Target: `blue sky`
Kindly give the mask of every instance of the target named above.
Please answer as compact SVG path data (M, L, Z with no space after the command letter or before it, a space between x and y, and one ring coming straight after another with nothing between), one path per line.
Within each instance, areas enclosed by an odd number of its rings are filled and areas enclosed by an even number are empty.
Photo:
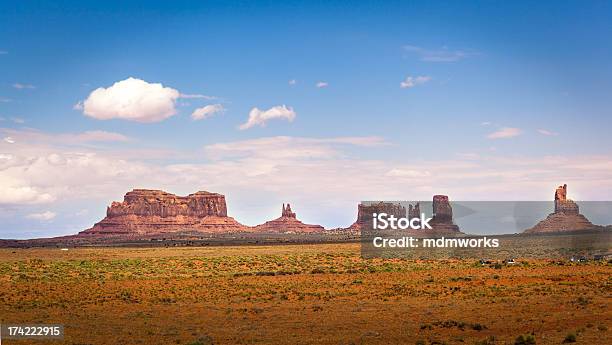
M300 219L330 227L347 225L354 220L357 200L430 198L433 193L445 193L458 200L546 199L556 185L567 181L574 198L608 200L612 189L612 150L609 133L612 120L612 4L608 2L416 2L222 2L35 2L0 2L0 135L4 140L0 145L0 191L13 197L0 198L0 238L75 233L103 217L106 205L133 187L157 188L183 194L205 189L227 194L230 214L250 226L276 216L280 202L292 201ZM213 96L169 99L175 113L158 122L130 121L120 116L102 121L99 114L112 114L115 101L87 109L87 101L98 87L105 90L131 77L188 95ZM254 107L262 113L284 105L295 114L290 122L286 113L240 131ZM190 118L195 109L216 104L224 110L200 121ZM123 97L122 88L110 96Z

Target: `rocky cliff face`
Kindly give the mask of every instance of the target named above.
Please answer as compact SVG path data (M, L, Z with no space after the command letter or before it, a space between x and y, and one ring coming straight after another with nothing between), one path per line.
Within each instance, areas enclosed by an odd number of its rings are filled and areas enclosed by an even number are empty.
M541 221L533 227L524 231L527 234L544 233L565 232L570 231L589 230L602 228L593 224L585 217L579 213L579 206L573 201L567 198L567 185L565 184L556 188L554 199L555 205L554 212L548 215L547 218Z
M175 232L232 232L245 231L249 228L227 216L227 209L224 195L202 191L184 197L157 190L135 189L125 195L123 202L113 202L107 209L107 216L91 228L80 233L82 235L102 235L106 234L121 235L150 235Z
M281 217L278 218L257 226L253 230L264 233L310 233L323 232L324 228L319 225L315 225L305 224L298 220L297 221L296 213L291 210L290 204L283 204L281 213Z
M432 233L440 234L449 233L460 233L459 227L453 222L453 216L452 207L449 200L448 196L444 195L434 195L432 207L433 207L433 215L432 219L429 223L433 229L424 231Z
M369 226L373 220L372 215L375 213L386 213L389 215L393 215L399 218L406 217L406 208L400 204L397 204L389 202L377 202L379 203L367 204L362 203L358 204L358 210L357 219L347 230L359 232L365 226Z
M420 203L410 204L407 212L405 207L400 204L385 202L380 202L371 204L359 204L357 220L347 230L355 232L359 232L372 223L372 214L382 212L399 217L420 218L421 214ZM430 235L445 234L460 234L460 229L453 221L453 217L452 208L447 195L435 195L433 198L433 215L432 219L429 223L433 229L419 230L408 230L405 232L411 232L415 234L425 234Z
M115 217L127 215L171 217L177 216L196 217L200 218L208 216L212 216L227 217L227 210L224 195L202 191L184 197L178 196L159 190L153 190L135 189L125 195L123 202L113 202L107 209L107 217Z

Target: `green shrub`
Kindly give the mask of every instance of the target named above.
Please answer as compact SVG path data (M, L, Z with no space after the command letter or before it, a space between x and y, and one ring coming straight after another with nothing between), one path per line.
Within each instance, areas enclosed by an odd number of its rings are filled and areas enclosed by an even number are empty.
M472 324L472 326L471 326L473 330L480 331L486 328L486 327L478 323L474 323L476 324Z
M214 345L214 343L211 337L207 335L204 336L193 342L187 344L190 345Z
M477 341L473 344L475 345L495 345L496 340L495 336L491 336L487 338L479 341Z
M536 344L535 337L531 334L527 334L529 335L521 335L517 337L514 343L514 345L534 345Z
M567 334L563 342L564 343L575 343L577 337L575 333L570 333L568 334Z

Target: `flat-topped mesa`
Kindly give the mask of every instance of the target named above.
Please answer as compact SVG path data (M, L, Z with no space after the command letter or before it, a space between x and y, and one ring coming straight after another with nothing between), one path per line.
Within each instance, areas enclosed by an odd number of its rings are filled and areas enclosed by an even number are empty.
M459 227L453 222L453 216L452 207L449 200L448 196L444 195L434 195L433 198L432 208L433 214L431 221L429 223L432 228L431 230L423 230L427 232L442 233L459 233L460 231Z
M147 216L173 217L177 216L196 217L200 218L208 216L212 216L227 217L227 209L224 195L202 191L189 195L185 197L179 196L159 190L153 190L135 189L125 195L123 202L113 202L107 209L107 217L112 217L128 215Z
M573 201L567 198L567 184L565 184L556 188L554 198L554 212L548 215L546 219L542 220L533 227L524 231L525 234L544 233L550 233L597 229L602 227L593 224L584 216L579 213L579 206Z
M319 225L304 224L296 218L296 213L291 210L290 204L283 204L282 208L281 217L264 223L255 227L254 230L258 232L267 233L310 233L323 232L324 228Z
M406 217L406 208L398 203L382 202L367 204L362 203L358 204L358 209L357 220L348 228L346 230L357 232L360 232L364 226L368 226L372 224L373 218L373 214L387 213L389 215L393 215L398 218Z
M123 202L112 202L107 209L107 216L91 228L80 233L84 235L101 235L105 234L124 235L153 235L162 233L183 232L233 232L244 231L248 228L227 216L226 198L220 194L202 191L186 196L179 196L159 190L134 189L126 194Z

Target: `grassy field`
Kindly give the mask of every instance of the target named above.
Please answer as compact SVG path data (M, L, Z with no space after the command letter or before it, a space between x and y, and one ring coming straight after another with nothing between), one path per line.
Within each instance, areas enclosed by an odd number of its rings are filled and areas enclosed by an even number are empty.
M62 323L67 328L64 341L44 341L49 344L405 344L520 344L531 344L560 344L574 341L578 344L612 344L612 265L603 262L573 263L548 260L526 260L514 266L480 266L473 260L448 260L422 261L391 259L360 259L358 244L301 245L188 248L84 248L63 251L56 249L0 249L0 321L4 323ZM3 344L28 344L32 341L3 340Z

